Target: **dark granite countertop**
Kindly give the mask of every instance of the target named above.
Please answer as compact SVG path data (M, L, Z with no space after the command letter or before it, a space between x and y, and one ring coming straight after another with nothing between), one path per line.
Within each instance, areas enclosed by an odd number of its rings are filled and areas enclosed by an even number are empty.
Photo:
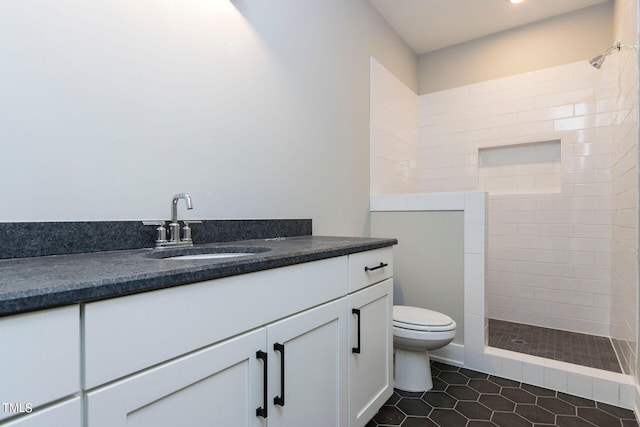
M150 249L125 250L11 259L0 260L0 316L108 298L157 289L318 260L374 249L391 246L398 242L394 239L308 236L273 239L250 240L197 245L189 250L196 252L214 247L229 248L233 251L249 251L253 248L266 248L266 251L244 257L208 260L173 260L157 258L164 254L171 255L172 251L185 251L176 249L161 251Z

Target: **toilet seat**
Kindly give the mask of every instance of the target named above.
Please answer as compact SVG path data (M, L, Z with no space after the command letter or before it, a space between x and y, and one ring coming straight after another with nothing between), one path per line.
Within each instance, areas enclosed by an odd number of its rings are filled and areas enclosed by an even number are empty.
M422 308L407 306L393 306L393 327L409 330L431 332L442 332L451 331L456 329L456 324L451 317L439 312Z

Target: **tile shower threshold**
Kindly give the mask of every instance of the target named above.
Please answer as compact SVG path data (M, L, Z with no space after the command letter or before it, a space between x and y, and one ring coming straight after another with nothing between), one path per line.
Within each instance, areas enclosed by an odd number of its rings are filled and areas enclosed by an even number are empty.
M623 374L540 357L492 347L485 347L484 355L486 372L506 378L562 392L628 409L634 409L635 391L635 384L632 376Z

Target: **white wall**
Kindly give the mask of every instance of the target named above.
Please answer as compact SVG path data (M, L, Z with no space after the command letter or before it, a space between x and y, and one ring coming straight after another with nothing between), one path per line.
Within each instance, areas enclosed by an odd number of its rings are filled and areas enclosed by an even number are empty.
M480 38L420 55L418 59L419 95L537 70L541 70L590 58L603 51L613 43L613 0L603 3L493 34Z
M464 320L465 316L464 305L464 263L465 257L464 234L464 211L381 211L371 213L371 235L377 237L392 237L398 239L398 244L394 248L394 304L420 307L437 311L448 315L457 323L456 334L453 342L464 346Z
M365 235L369 200L369 57L374 56L415 90L416 85L416 57L366 0L273 0L268 2L249 0L186 0L178 2L107 0L96 2L69 0L50 2L25 0L0 2L0 145L3 153L0 168L0 199L4 200L0 221L114 220L168 218L171 195L185 191L192 195L195 209L180 216L202 219L296 217L313 218L315 234Z

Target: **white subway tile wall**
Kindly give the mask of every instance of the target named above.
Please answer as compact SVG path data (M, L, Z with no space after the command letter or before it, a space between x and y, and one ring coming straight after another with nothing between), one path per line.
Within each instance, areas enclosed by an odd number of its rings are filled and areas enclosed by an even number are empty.
M638 288L638 104L638 49L624 48L618 54L607 57L607 61L612 60L609 69L612 81L611 118L613 137L611 160L612 202L611 271L611 337L617 354L625 373L632 374L637 378L636 351ZM626 44L637 45L638 35L637 21L638 11L638 1L623 1L625 12L616 39Z
M478 153L478 185L480 190L494 195L503 194L560 193L562 184L561 173L561 140L554 140L495 147L479 148Z
M387 194L410 193L418 191L418 177L417 172L418 150L417 125L418 115L418 101L415 93L401 82L373 58L371 58L371 95L370 103L371 107L370 164L370 195Z
M637 67L630 52L628 61L620 54L620 66L613 71L615 55L611 55L601 70L596 70L585 61L419 96L417 160L411 174L417 173L416 192L435 192L489 190L488 264L486 286L488 315L494 318L585 333L609 336L612 324L630 360L634 360L635 306L637 245ZM478 149L560 139L561 161L479 168ZM372 194L396 193L397 180L384 184L385 177L398 175L398 166L382 171L372 164ZM390 73L377 72L380 79L395 80ZM515 184L520 194L500 189L508 184L512 189ZM386 98L403 99L407 92L393 89L403 94ZM372 131L372 159L377 144ZM398 150L406 154L409 143L404 143ZM388 80L384 87L393 88Z
M489 268L487 286L490 317L506 320L600 335L608 335L611 292L609 282L610 226L610 174L602 173L610 168L611 143L610 78L607 73L593 69L585 61L479 84L470 93L486 94L490 90L499 94L498 100L508 94L510 99L521 99L521 106L529 106L516 111L518 121L496 127L498 135L480 136L466 143L478 148L559 139L561 143L561 161L531 164L507 168L489 168L478 176L489 193ZM432 128L423 126L420 140L430 139ZM522 194L506 194L515 184ZM433 102L428 95L420 98L423 104ZM482 131L471 127L466 132Z

